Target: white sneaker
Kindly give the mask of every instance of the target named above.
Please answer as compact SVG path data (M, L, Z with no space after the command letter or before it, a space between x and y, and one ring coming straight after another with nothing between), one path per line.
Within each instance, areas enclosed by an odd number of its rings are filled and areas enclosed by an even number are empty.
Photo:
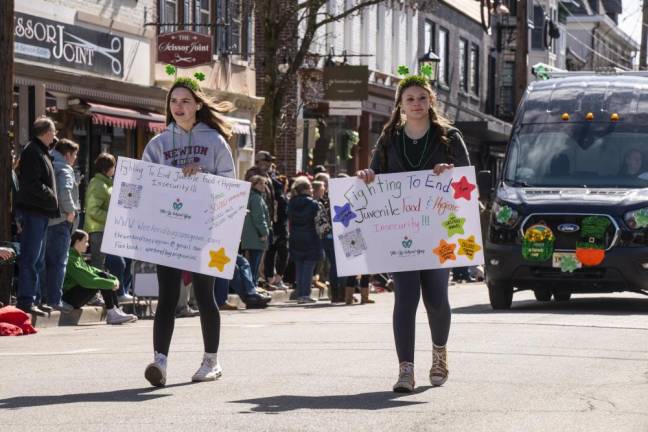
M128 316L115 307L115 308L108 310L107 313L106 324L116 325L131 322L133 317Z
M205 353L200 367L197 371L192 377L192 382L198 382L213 381L221 377L222 373L222 369L218 362L216 353Z
M156 387L163 387L166 382L166 377L167 357L163 354L156 352L154 358L154 362L149 364L145 370L145 377L149 382L152 385Z
M394 383L393 390L394 392L405 393L409 393L413 391L415 386L414 373L414 364L411 362L401 362L399 365L399 376L395 385Z
M308 296L304 297L302 297L298 298L298 304L308 304L317 303L317 300Z
M127 293L119 296L118 297L118 301L120 304L123 303L132 303L134 298L133 297L133 296Z
M135 322L139 319L138 318L136 315L132 314L128 314L123 311L120 307L115 307L115 308L120 315L125 316L130 318L130 321L128 322Z

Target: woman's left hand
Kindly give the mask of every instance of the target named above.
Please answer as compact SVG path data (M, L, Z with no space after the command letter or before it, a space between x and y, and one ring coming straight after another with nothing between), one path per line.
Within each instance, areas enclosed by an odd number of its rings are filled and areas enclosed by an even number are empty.
M191 176L196 174L202 171L201 166L197 163L186 164L182 169L183 175L186 176Z
M439 163L434 166L433 171L435 175L440 175L445 171L454 168L454 164Z

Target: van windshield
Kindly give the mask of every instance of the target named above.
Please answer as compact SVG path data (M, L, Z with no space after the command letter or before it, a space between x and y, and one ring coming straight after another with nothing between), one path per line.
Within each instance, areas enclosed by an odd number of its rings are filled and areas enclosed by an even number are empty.
M504 181L513 186L559 187L628 188L641 188L648 187L648 125L641 126L618 123L588 123L560 123L523 125L513 133L505 169Z

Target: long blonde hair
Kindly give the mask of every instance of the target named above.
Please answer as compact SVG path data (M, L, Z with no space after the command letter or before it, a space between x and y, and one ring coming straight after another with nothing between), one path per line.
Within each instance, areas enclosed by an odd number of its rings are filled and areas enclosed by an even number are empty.
M383 144L379 150L382 152L381 157L382 162L386 161L385 154L386 154L385 143L391 140L384 140L384 136L386 135L391 137L396 131L403 128L405 124L401 110L402 96L403 92L408 88L416 86L422 88L429 94L430 106L428 112L430 120L430 127L434 128L438 131L440 143L445 146L448 158L452 161L453 155L450 146L448 134L452 126L452 122L438 111L436 94L429 84L423 84L416 81L412 81L398 87L395 98L395 104L389 120L383 128L379 141L382 140Z
M177 88L183 88L188 90L192 95L195 101L203 106L196 113L196 121L201 122L218 131L225 139L229 141L233 134L232 125L225 119L224 114L233 110L234 107L232 103L225 101L217 102L213 99L209 97L200 89L195 90L188 85L182 82L176 82L168 92L166 100L166 123L167 125L174 121L170 108L170 100L172 92Z

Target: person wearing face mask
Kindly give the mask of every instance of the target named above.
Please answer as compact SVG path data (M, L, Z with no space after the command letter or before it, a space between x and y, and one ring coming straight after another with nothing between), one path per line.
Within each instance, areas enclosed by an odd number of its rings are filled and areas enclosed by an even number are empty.
M166 118L167 128L148 143L142 157L143 161L180 168L186 177L202 172L229 178L236 178L232 154L228 142L232 135L232 127L223 114L234 109L230 102L216 102L207 97L201 89L197 81L189 78L178 78L169 91L166 100ZM153 328L154 361L145 368L145 378L154 386L164 386L166 382L166 370L170 344L174 329L175 309L179 299L182 270L172 267L157 265L159 293ZM227 289L230 281L198 273L192 273L193 288L200 314L204 351L202 363L191 379L196 382L217 380L223 373L217 357L220 335L220 314L215 298L215 290Z
M394 109L377 142L369 168L357 172L358 177L368 183L373 182L376 174L428 170L432 170L438 175L457 166L466 166L470 164L466 146L459 131L451 126L449 121L440 114L436 107L436 96L427 79L422 76L410 76L402 79L397 90ZM414 341L417 307L422 294L432 335L433 355L429 378L432 385L437 386L444 384L448 378L447 343L450 327L451 316L448 295L449 269L428 270L397 272L393 273L395 300L393 315L393 329L399 365L399 377L392 389L397 392L412 392L415 386L414 371Z
M34 139L28 143L22 152L17 169L18 175L18 190L16 196L16 207L21 216L20 259L17 299L17 307L25 312L45 317L45 312L34 304L37 294L41 292L41 284L40 275L44 267L47 232L49 219L60 217L57 193L55 173L49 149L56 139L56 128L53 120L47 117L41 117L34 122L33 127Z

